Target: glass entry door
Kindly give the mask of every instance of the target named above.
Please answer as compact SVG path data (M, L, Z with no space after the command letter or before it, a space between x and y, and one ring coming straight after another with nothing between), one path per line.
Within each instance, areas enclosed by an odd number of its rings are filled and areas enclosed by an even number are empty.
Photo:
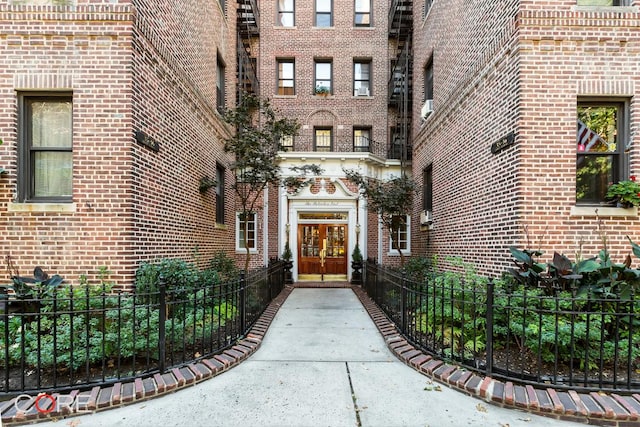
M346 225L336 224L304 224L298 226L298 234L299 274L330 275L347 275L347 257L346 250L347 246L346 235Z

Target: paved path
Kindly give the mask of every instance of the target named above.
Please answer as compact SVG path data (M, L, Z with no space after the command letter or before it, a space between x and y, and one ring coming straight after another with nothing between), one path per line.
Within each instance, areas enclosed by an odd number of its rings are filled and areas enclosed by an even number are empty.
M554 420L511 409L497 407L441 385L402 363L389 351L374 324L351 289L294 289L275 317L258 351L234 368L218 376L173 393L139 403L53 422L38 423L38 426L102 427L113 426L143 427L152 426L316 427L320 426L377 427L413 426L420 427L493 427L584 426L579 424Z

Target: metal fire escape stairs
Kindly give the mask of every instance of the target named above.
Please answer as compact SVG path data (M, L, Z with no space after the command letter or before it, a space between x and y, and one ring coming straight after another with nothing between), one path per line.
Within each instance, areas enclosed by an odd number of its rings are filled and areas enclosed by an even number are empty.
M413 0L392 0L389 12L389 37L391 49L390 55L391 61L391 71L388 86L388 107L390 111L390 127L394 130L390 139L388 158L400 160L403 173L407 164L411 160L412 146L411 142L413 75L412 44L413 22Z
M236 102L240 102L240 96L244 92L259 94L259 83L257 75L257 61L255 55L252 55L252 49L257 42L259 35L259 12L257 0L237 0L237 87Z

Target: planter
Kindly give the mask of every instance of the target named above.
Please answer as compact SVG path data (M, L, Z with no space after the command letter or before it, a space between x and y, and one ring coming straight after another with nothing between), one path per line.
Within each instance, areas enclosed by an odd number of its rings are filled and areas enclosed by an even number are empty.
M362 271L363 263L360 261L352 261L351 266L353 270L352 274L351 283L352 284L358 285L362 284L362 274L361 269Z
M285 284L293 284L292 274L293 262L291 261L284 261L284 278Z

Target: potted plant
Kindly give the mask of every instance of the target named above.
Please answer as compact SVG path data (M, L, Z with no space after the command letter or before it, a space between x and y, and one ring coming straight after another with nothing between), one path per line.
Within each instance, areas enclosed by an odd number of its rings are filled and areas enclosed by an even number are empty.
M315 88L315 94L321 96L325 97L329 95L330 93L330 91L328 87L320 85Z
M292 273L293 262L292 259L292 253L288 241L286 241L282 257L283 262L284 260L285 279L285 284L293 284Z
M640 206L640 184L636 181L636 177L632 175L629 180L625 180L614 184L613 183L609 185L605 198L609 201L617 203L618 206L624 208L630 208L636 206Z
M211 178L209 176L205 176L199 179L199 191L201 194L205 193L208 189L216 186L217 184L216 180Z
M363 265L363 257L357 242L352 253L352 257L351 266L353 270L351 282L353 284L362 284L362 272L361 272Z

